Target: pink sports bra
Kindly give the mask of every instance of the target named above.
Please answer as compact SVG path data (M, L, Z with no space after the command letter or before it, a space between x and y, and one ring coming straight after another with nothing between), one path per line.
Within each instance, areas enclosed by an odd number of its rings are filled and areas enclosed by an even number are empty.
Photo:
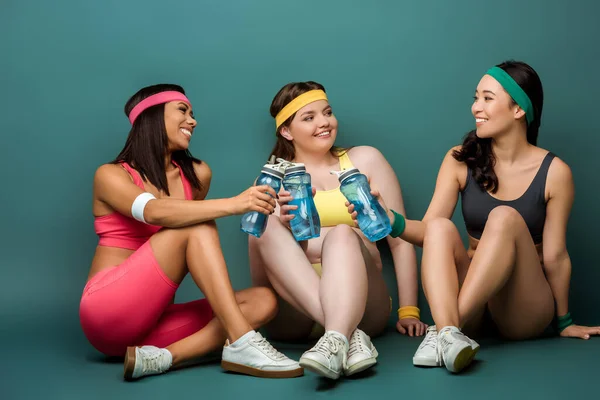
M116 212L95 218L94 223L95 232L99 237L99 241L98 245L136 250L144 244L148 239L163 227L159 226L146 224ZM190 184L179 165L173 162L179 168L181 179L183 183L185 197L188 201L193 199L193 192ZM132 177L135 184L144 191L144 184L139 173L126 163L120 163L129 173Z

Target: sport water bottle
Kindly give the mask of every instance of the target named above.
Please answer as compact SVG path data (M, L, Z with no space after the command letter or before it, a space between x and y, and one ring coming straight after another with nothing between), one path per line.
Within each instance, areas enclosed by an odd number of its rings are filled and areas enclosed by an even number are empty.
M255 211L244 213L241 220L241 230L246 233L259 237L263 234L267 226L268 216L262 213ZM269 185L274 189L276 193L280 190L282 180L285 174L279 169L280 165L274 164L266 164L261 168L261 173L256 181L256 185Z
M302 241L319 237L320 235L320 219L312 195L311 176L306 171L305 165L301 163L288 163L285 169L285 175L282 182L284 189L290 192L293 199L287 204L297 206L296 210L290 210L289 214L295 216L290 222L290 227L294 237L297 241Z
M357 221L360 229L370 242L375 242L387 236L392 230L390 221L385 211L376 198L372 196L371 189L366 176L360 172L356 167L339 172L334 171L330 172L337 175L340 183L340 189L342 193L350 203L354 205L354 208L357 213Z

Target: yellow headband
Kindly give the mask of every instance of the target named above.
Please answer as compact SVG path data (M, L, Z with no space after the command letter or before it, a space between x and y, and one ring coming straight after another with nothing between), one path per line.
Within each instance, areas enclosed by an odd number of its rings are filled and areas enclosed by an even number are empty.
M276 129L278 129L289 117L295 113L300 109L310 103L320 100L328 100L326 95L323 90L312 90L302 94L294 99L289 103L277 114L275 118L276 122Z

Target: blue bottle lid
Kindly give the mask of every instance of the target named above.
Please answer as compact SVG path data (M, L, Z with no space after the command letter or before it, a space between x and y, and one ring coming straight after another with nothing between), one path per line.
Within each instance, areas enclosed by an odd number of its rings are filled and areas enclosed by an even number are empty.
M264 173L275 177L279 179L283 179L284 175L284 172L282 172L277 164L266 164L261 168L261 173Z

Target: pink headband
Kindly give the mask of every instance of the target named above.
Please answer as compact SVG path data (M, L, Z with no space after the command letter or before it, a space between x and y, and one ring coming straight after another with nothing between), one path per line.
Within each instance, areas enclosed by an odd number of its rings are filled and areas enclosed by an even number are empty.
M190 101L188 99L184 94L177 91L164 91L148 97L137 104L132 110L129 115L129 119L132 126L134 122L141 113L148 108L156 105L173 101L183 101L191 105Z

